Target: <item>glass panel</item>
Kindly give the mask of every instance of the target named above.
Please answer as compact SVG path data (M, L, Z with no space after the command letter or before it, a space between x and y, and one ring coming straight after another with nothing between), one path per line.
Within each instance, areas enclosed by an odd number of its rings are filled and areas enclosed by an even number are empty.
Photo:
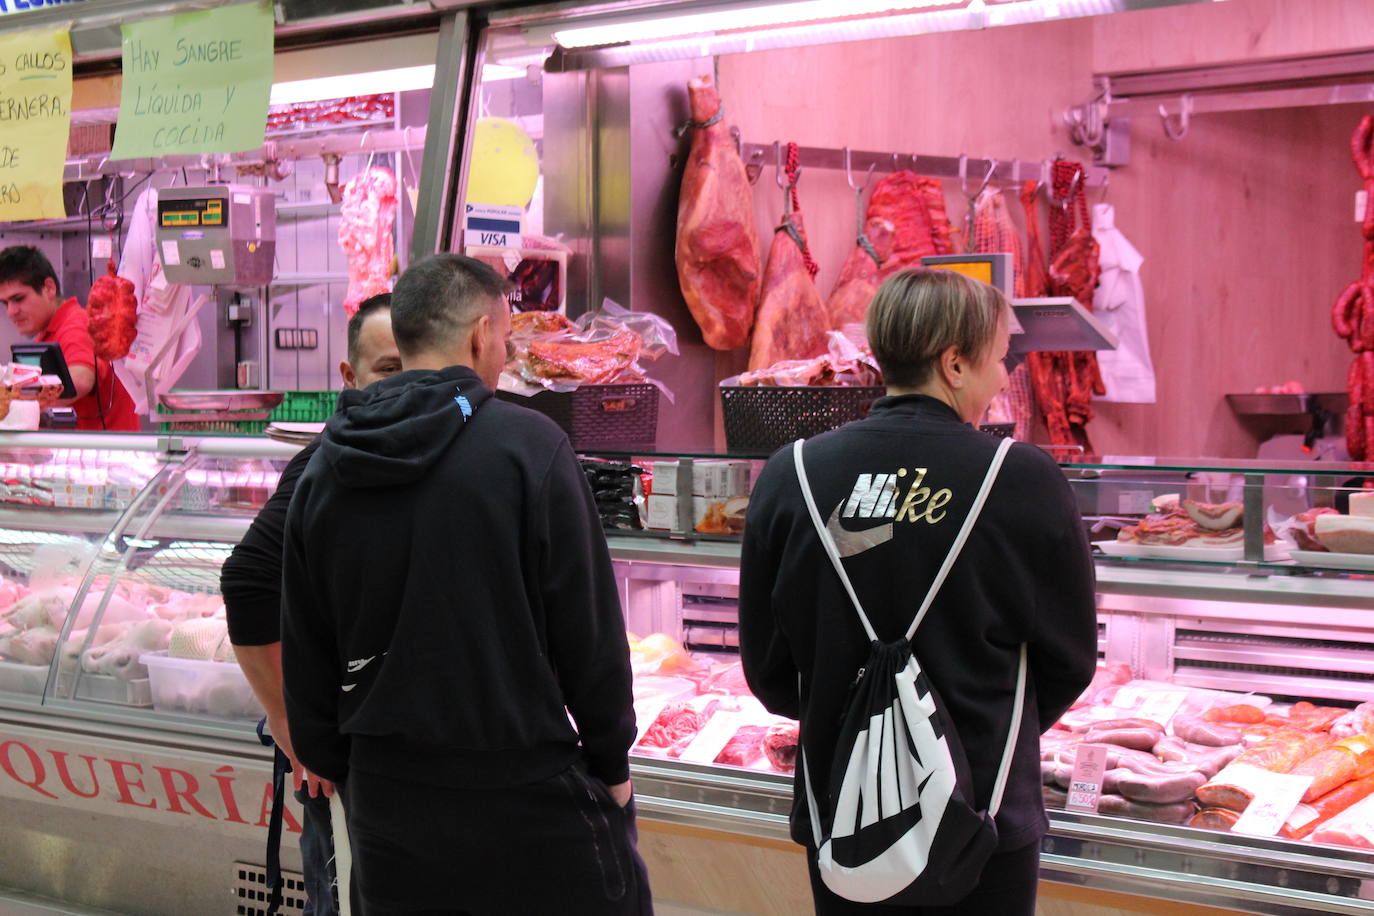
M219 580L221 566L277 484L285 459L191 457L181 464L169 467L165 477L154 484L155 496L127 516L103 544L101 573L91 590L98 614L90 624L79 618L65 644L56 697L144 708L201 722L252 721L262 715L229 644Z
M93 576L109 573L101 558L106 534L160 470L156 453L106 450L7 448L0 452L0 692L40 698L48 681L50 666L71 608L78 603L83 626L96 611L82 587Z

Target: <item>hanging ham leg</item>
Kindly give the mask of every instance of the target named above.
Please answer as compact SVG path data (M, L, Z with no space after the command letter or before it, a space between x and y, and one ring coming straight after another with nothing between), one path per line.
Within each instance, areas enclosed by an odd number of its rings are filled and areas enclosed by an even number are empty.
M887 218L871 217L865 223L865 236L873 249L872 253L857 243L841 268L835 286L827 303L830 328L838 329L849 323L863 323L868 306L881 281L879 267L891 254L895 227Z
M734 142L722 120L711 125L694 127L691 148L680 191L676 246L676 261L681 291L707 345L718 350L732 350L748 342L760 289L760 258L752 205L752 191ZM720 112L720 98L710 76L700 76L688 83L693 122L704 125Z
M805 265L800 245L789 231L788 219L800 239L805 239L801 213L795 212L784 218L784 223L775 233L764 275L763 286L748 368L752 371L769 367L782 360L807 359L820 355L826 350L826 333L829 327L829 317L825 306Z

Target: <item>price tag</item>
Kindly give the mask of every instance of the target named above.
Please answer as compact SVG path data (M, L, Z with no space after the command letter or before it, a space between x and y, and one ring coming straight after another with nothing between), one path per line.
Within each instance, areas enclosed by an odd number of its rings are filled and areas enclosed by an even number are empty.
M1149 490L1121 490L1118 494L1118 513L1123 514L1144 514L1151 511L1151 505L1155 494Z
M1363 222L1366 213L1368 192L1362 189L1356 192L1355 197L1355 222Z
M1179 690L1173 691L1151 691L1144 697L1136 711L1138 717L1160 723L1163 726L1167 726L1179 708L1187 698L1187 692Z
M1226 768L1215 778L1213 782L1230 782L1252 793L1252 800L1231 830L1235 833L1260 836L1274 836L1298 806L1304 793L1311 784L1312 776L1276 773L1246 765L1233 765Z
M109 259L112 255L112 240L107 236L96 236L91 239L91 254L93 259L100 260L104 260Z
M727 712L716 712L706 723L698 734L682 752L680 760L710 764L714 761L742 725L749 724L739 713Z
M1092 744L1080 744L1075 751L1075 762L1065 806L1067 810L1096 813L1099 805L1108 751L1107 746Z

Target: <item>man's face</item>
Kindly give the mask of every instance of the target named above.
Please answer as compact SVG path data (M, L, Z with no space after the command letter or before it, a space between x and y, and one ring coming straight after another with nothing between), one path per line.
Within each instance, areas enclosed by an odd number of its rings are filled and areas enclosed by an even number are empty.
M486 334L485 345L473 368L487 387L493 390L497 387L501 373L510 355L511 315L509 306L504 298L489 313L489 320L486 324Z
M391 311L385 307L368 314L358 335L356 363L345 362L339 365L345 388L364 388L376 381L401 372L401 361L391 328Z
M7 316L18 331L26 337L35 338L45 332L58 306L56 283L50 278L46 278L40 289L36 290L24 283L14 280L0 282L0 303L4 304Z

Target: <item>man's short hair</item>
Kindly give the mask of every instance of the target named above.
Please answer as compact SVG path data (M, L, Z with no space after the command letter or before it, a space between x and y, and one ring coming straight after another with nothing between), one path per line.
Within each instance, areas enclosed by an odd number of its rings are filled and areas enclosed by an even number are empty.
M374 312L391 307L391 293L382 293L370 297L362 301L354 315L349 320L347 326L347 355L349 363L356 369L359 358L358 350L360 337L363 326L369 316Z
M0 282L19 282L32 288L37 292L41 292L46 279L53 279L57 293L60 293L60 282L51 263L40 250L32 246L12 246L0 250Z
M426 257L408 268L398 280L392 294L392 327L399 352L404 355L416 354L451 342L491 309L494 301L503 303L511 285L490 266L474 258L455 254L437 254Z
M1002 316L1010 311L1003 293L993 287L950 270L907 269L890 276L874 296L865 318L868 342L889 386L916 389L930 380L942 354L952 345L966 358L978 362L988 356Z

